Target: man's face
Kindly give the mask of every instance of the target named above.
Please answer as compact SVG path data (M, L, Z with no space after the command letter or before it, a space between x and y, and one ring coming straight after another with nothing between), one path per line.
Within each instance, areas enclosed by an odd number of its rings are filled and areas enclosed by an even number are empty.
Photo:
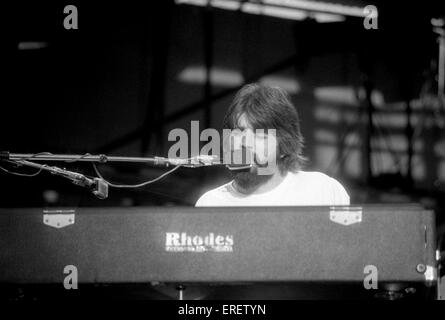
M238 124L239 130L233 130L230 138L232 143L225 147L234 150L240 150L251 154L253 159L252 168L244 170L235 170L231 171L236 184L248 192L253 192L260 186L266 182L278 171L277 164L277 139L275 134L273 128L265 128L262 130L254 130L243 114L239 119Z

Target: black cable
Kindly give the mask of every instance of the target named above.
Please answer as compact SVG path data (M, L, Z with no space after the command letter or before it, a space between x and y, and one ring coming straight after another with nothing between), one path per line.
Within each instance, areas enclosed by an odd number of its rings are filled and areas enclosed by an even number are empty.
M0 165L0 169L5 172L10 174L19 176L24 177L34 177L41 173L43 169L44 168L40 168L36 173L31 174L27 174L15 172L8 170L1 166ZM17 163L10 161L6 161L8 162L16 164Z
M79 156L78 158L70 160L66 160L63 162L72 163L79 161L79 160L89 156L91 156L91 154L90 153L86 153L84 154Z
M117 184L112 183L108 181L102 176L97 167L95 163L92 163L94 169L99 178L103 179L109 186L116 188L137 188L145 186L151 184L160 180L166 176L172 173L181 167L183 165L178 165L176 166L172 169L168 171L156 178L145 182L133 185Z
M117 184L107 181L102 175L98 169L94 161L92 164L95 171L98 177L105 181L109 186L116 188L140 188L158 181L177 170L182 166L181 164L176 166L175 167L156 178L142 183L131 185L121 184ZM14 175L26 177L32 177L36 176L42 172L44 165L36 173L30 174L26 174L14 172L7 169L1 166L0 165L0 169L7 173ZM86 153L73 160L67 160L64 162L73 163L83 158L92 155L88 153ZM53 153L47 152L34 153L30 158L31 159L39 155L50 155ZM13 161L6 160L6 161L14 164L18 164Z

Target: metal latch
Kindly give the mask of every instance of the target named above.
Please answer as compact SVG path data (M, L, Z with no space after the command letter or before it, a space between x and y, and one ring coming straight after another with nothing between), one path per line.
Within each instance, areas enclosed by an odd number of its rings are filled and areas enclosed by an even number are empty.
M43 223L46 225L56 228L62 228L75 223L75 210L43 210L44 215L43 216Z
M437 280L437 270L435 267L427 265L424 274L426 283L427 282L431 282L431 283Z
M349 207L345 206L347 207L330 207L329 217L331 221L343 225L350 225L361 222L362 220L362 207Z

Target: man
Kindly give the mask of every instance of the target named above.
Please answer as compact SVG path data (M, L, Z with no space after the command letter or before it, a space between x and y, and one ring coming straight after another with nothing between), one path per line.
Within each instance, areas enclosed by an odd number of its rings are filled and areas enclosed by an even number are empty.
M251 84L243 87L237 94L229 108L224 120L224 128L246 133L253 138L241 140L241 149L251 153L253 157L251 168L246 170L231 170L233 177L232 181L208 192L201 196L195 206L279 206L350 205L350 199L344 187L336 180L320 172L309 172L301 170L305 160L302 152L303 144L303 138L300 130L298 114L285 91L277 87L271 87L258 84ZM233 151L234 145L224 143L225 152ZM269 133L275 128L275 135ZM272 145L276 148L265 148Z

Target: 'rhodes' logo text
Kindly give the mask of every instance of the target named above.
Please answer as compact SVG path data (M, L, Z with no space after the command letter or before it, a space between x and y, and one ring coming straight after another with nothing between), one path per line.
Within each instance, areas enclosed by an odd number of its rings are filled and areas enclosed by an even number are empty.
M210 233L204 236L200 235L189 235L184 232L180 233L176 232L166 232L166 251L171 252L209 252L207 251L216 252L232 252L233 250L234 240L233 235L222 235L218 234Z

